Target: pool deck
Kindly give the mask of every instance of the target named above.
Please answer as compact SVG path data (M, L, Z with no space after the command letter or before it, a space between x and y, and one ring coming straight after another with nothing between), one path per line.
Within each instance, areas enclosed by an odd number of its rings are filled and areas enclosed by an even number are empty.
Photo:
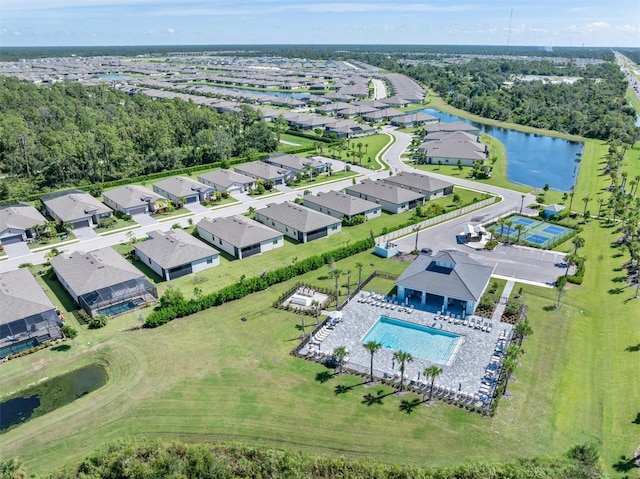
M370 365L370 355L360 341L381 316L403 320L424 326L430 326L436 321L434 329L450 332L462 336L463 340L449 366L435 362L443 371L437 378L435 384L448 387L469 394L478 393L482 385L482 381L501 334L511 338L512 324L494 322L491 333L459 324L450 323L436 318L435 314L415 309L410 313L359 302L354 297L342 310L343 315L342 320L319 344L306 346L307 350L319 350L329 355L337 347L344 346L349 352L345 367L368 373ZM382 348L374 356L374 375L380 378L389 377L399 374L399 366L393 359L394 351ZM434 363L420 358L414 357L412 362L405 364L405 380L426 382L423 373L424 369Z

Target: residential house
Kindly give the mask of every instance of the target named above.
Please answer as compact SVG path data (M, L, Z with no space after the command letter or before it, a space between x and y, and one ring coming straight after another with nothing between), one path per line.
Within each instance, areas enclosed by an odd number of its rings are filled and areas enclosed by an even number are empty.
M36 280L28 268L24 268L0 273L0 360L11 354L15 354L51 340L62 337L61 328L63 324L56 308Z
M333 235L341 231L341 221L335 218L296 204L288 202L277 204L270 204L265 208L259 209L255 211L255 217L257 221L274 229L302 243L305 243L320 238Z
M432 257L428 255L420 254L409 266L396 281L398 301L406 301L417 305L423 309L465 315L473 314L490 280L494 267L482 265L465 254L455 251L442 251Z
M149 239L135 244L135 251L140 261L149 267L160 276L166 280L172 280L189 274L196 273L220 264L218 252L206 244L181 229L173 229L165 232L159 231L152 231L148 233Z
M385 184L393 185L419 193L424 195L426 201L452 194L454 187L453 183L436 178L432 176L411 172L401 172L383 180Z
M227 218L203 219L197 224L197 228L199 236L217 248L239 259L245 258L284 246L284 238L283 234L258 222L243 216L232 216Z
M92 196L81 190L69 190L45 195L40 198L44 206L45 213L59 223L71 224L72 228L93 227L97 226L101 219L109 218L112 214L113 210L102 203Z
M364 180L359 184L349 186L344 189L345 193L366 200L379 204L384 211L395 214L404 212L414 208L419 205L423 205L425 197L423 194L396 186L380 182L376 182L369 180Z
M426 131L428 136L433 133L438 132L446 132L450 133L454 132L461 131L474 135L478 135L480 131L479 128L464 122L459 121L457 122L440 122L433 124L428 124L423 127L424 131Z
M382 209L380 205L357 197L336 191L327 192L320 192L315 195L309 194L303 196L303 205L324 214L340 219L345 218L349 219L355 216L362 215L368 220L380 216Z
M42 228L46 225L47 221L41 213L33 207L25 203L21 204L0 206L0 245L5 245L27 241L38 237Z
M333 164L315 157L309 157L309 158L288 154L277 154L275 155L271 155L265 158L265 162L277 167L291 171L293 173L298 174L313 169L317 173L327 172Z
M422 112L414 112L402 116L398 116L391 119L391 124L398 127L402 128L406 128L411 127L422 125L426 123L436 123L440 120L436 117Z
M168 202L168 199L142 186L136 185L126 185L103 193L103 199L104 203L113 209L122 213L131 215L138 214L153 213L158 209L165 207Z
M215 191L222 192L227 192L231 193L236 192L246 192L255 188L256 184L255 178L226 169L220 169L198 175L198 181L209 186L213 187Z
M280 168L270 164L260 161L253 161L255 162L245 163L234 167L234 170L238 173L260 180L266 183L271 183L275 185L282 185L286 183L286 181L294 176L292 172L284 168Z
M175 204L182 204L199 203L210 198L213 194L214 190L211 186L190 179L186 177L177 176L156 182L152 185L153 191L169 199Z
M110 316L122 314L151 302L155 302L158 296L156 287L152 285L140 271L110 247L100 249L88 252L76 251L70 254L63 253L50 259L50 263L57 278L76 303L88 314L92 317L98 314L103 314Z
M472 166L478 162L483 164L488 157L489 151L487 146L479 142L477 136L463 132L455 132L441 136L441 139L433 140L428 136L422 144L417 149L418 154L417 159L419 163L453 165Z

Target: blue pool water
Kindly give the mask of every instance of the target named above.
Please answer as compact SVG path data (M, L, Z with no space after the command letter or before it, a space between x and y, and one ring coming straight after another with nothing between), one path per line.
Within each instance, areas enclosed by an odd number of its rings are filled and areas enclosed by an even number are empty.
M507 157L507 176L509 180L515 183L541 188L547 183L552 190L569 191L574 184L580 165L575 161L578 153L582 153L584 148L583 144L552 137L515 131L478 123L432 109L419 110L437 117L444 122L462 121L472 125L503 143Z
M39 345L39 341L35 338L31 338L26 341L8 345L4 347L0 348L0 358L4 358L10 354L16 354Z
M462 340L462 336L400 320L382 316L378 320L361 339L361 343L366 343L370 341L380 342L384 348L396 351L401 350L408 352L414 357L424 359L436 363L449 365L453 359L458 346Z
M99 309L98 313L106 315L110 317L125 313L131 310L135 309L143 302L141 298L136 298L136 299L123 302L115 304L105 308Z

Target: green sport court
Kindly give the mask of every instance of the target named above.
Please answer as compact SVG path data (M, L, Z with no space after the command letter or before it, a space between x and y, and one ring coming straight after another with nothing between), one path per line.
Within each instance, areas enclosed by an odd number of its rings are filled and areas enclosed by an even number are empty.
M572 233L573 229L528 217L517 215L506 218L505 221L511 221L511 226L496 223L488 229L497 235L507 236L515 242L520 235L520 241L524 243L544 248L549 248L557 244ZM517 225L521 225L523 229L519 232L516 228Z

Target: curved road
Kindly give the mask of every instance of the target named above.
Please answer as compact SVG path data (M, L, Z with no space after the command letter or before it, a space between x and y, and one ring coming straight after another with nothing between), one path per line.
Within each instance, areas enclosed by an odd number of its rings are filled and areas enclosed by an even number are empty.
M471 255L476 260L495 267L495 275L543 285L551 285L563 270L554 264L563 263L563 254L513 246L500 246L492 252L474 249L456 242L456 236L465 224L478 224L519 207L523 203L522 193L489 185L476 183L468 180L430 173L433 176L466 188L490 192L501 197L502 201L477 211L462 216L419 232L418 247L430 247L435 251L447 249L455 249ZM201 211L187 217L143 226L130 231L138 238L146 237L149 231L158 230L167 231L176 222L186 227L190 218L194 224L206 217L212 218L242 214L251 206L257 209L273 202L291 201L303 194L301 190L288 190L283 194L268 198L254 199L244 196L243 201L238 204L214 210ZM395 143L381 156L393 172L402 171L419 171L401 161L401 155L411 143L411 136L388 127L382 131L395 138ZM62 252L87 251L114 245L128 241L129 230L58 247ZM46 261L45 251L0 261L0 272L16 269L23 263L39 264ZM340 181L309 188L313 193L342 189L352 184L352 179ZM383 179L389 176L388 170L373 171L352 165L353 170L362 174L362 178ZM394 241L404 251L412 251L415 245L415 235L410 235ZM531 195L525 195L524 204L532 203L535 198ZM344 163L335 160L334 165L335 169L343 169Z

